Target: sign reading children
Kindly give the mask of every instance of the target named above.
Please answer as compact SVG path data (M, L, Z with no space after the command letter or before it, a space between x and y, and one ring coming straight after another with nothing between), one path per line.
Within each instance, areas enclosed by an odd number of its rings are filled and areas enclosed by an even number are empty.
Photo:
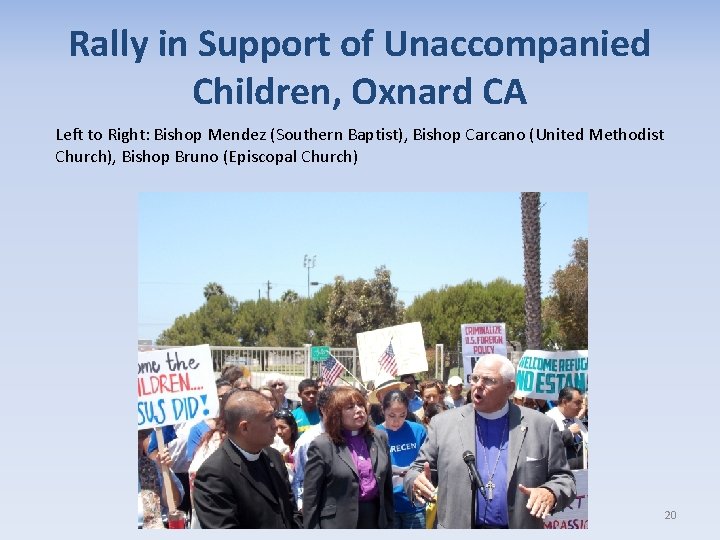
M216 416L219 408L211 353L209 345L165 349L138 353L137 396L138 429L156 427L190 421L195 422Z
M578 388L581 393L586 392L588 385L588 377L589 359L587 350L580 350L551 352L536 350L526 350L517 365L515 397L526 397L550 400L557 400L559 391L564 387L571 386Z
M463 362L464 372L466 375L466 385L469 381L469 377L479 357L488 354L495 354L506 355L507 351L505 323L472 323L461 325L461 331Z

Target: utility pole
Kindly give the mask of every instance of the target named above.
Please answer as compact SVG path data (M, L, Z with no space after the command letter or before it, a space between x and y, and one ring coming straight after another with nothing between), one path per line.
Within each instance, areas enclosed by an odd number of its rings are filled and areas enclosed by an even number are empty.
M267 300L270 301L270 290L272 287L270 282L268 279L267 284Z
M304 258L304 267L307 268L307 297L310 298L310 269L315 267L316 263L316 255L311 257L306 254Z

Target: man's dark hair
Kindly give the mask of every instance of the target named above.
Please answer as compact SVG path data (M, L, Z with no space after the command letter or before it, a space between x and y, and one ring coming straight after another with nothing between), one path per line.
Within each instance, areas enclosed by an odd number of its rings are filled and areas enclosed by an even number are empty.
M558 403L561 403L571 401L574 393L577 391L581 396L582 394L579 388L572 386L566 386L560 390L558 397Z
M231 385L238 379L244 376L244 370L239 366L230 364L225 366L224 367L221 373L221 377L228 380Z
M420 395L423 396L424 391L429 388L437 388L439 394L442 398L446 393L446 389L444 384L441 380L435 379L429 379L431 380L426 380L419 384L419 389Z
M416 379L414 374L410 373L406 374L404 374L399 376L400 381L403 382L407 383L406 379L408 378L412 378L413 382L413 383L417 384L417 379Z
M383 411L387 409L391 406L393 402L397 402L407 408L409 405L409 401L406 395L403 391L397 390L392 390L383 396L382 407Z
M298 385L298 394L302 393L305 389L312 387L317 388L318 385L314 379L303 379Z
M239 422L250 418L258 413L258 404L267 403L266 398L256 390L251 389L245 390L235 390L232 395L231 399L224 399L225 407L223 413L223 422L228 433L234 433Z
M318 393L316 403L321 417L322 416L322 412L328 401L332 393L337 387L335 386L327 387Z

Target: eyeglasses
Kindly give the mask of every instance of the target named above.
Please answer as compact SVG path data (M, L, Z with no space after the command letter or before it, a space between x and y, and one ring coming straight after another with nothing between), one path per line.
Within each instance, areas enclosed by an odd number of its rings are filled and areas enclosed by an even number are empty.
M274 388L280 387L284 387L284 383L275 383L271 385Z
M481 383L483 387L490 388L500 383L498 379L485 376L481 376L473 373L470 377L470 381L474 384L478 384Z

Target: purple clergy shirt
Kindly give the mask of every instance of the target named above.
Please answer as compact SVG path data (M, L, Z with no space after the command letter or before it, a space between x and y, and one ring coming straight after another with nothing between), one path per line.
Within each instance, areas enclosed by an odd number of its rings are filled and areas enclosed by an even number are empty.
M373 469L369 451L363 434L353 435L352 432L343 430L343 434L357 471L359 478L359 501L366 501L373 500L378 496L379 490Z
M494 485L492 500L485 500L478 490L476 497L476 521L477 525L508 526L507 495L507 457L509 442L509 414L493 420L489 420L476 413L475 417L476 425L476 466L481 479L486 485L492 474L492 481Z

